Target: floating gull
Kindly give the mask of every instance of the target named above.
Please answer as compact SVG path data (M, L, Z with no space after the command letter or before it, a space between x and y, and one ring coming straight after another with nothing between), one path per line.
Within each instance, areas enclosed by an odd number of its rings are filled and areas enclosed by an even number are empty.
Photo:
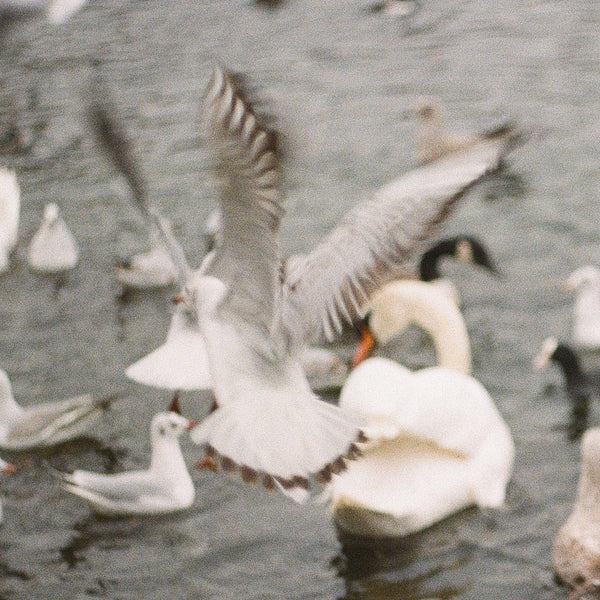
M173 412L155 414L152 420L151 431L152 454L149 468L145 470L128 471L116 474L101 474L78 469L71 474L60 474L62 487L86 501L96 513L108 516L149 515L165 514L184 509L192 505L195 495L194 485L186 466L179 443L179 437L196 424Z
M0 167L0 273L6 271L9 267L9 260L18 240L18 230L20 211L20 190L16 175L14 171Z
M75 239L60 214L58 206L54 203L48 203L44 208L42 223L30 243L27 256L29 267L34 271L40 273L60 273L72 270L77 265L79 257L79 250Z
M56 25L64 23L66 21L85 4L86 0L0 0L0 19L5 18L34 16L41 13L49 22Z
M0 447L11 450L21 450L54 445L84 434L110 405L109 399L96 399L87 394L66 399L22 407L14 399L9 378L4 370L0 369Z
M564 290L576 293L573 309L572 330L572 341L575 347L582 350L600 350L600 269L591 265L587 265L574 270L563 283Z

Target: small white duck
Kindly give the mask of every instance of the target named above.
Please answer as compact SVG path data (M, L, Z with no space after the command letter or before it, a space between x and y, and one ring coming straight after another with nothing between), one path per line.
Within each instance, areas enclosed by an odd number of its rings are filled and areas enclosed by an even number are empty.
M0 447L9 450L23 450L39 447L51 446L79 436L83 435L110 405L110 399L95 399L88 394L57 401L43 403L31 406L22 407L14 399L10 381L5 371L0 368Z
M150 246L149 250L135 255L117 266L116 274L118 282L126 289L148 289L172 286L179 282L181 275L175 264L152 215L157 212L148 199L148 187L142 173L135 160L132 145L127 135L124 124L119 118L117 107L101 74L99 63L95 62L93 76L89 87L87 115L91 130L100 147L111 162L123 176L130 190L134 205L144 220L146 225ZM171 237L173 233L170 222L163 218L163 225Z
M77 265L79 258L79 251L77 243L60 213L59 208L55 203L48 203L44 208L43 219L40 227L33 237L29 246L27 255L29 267L34 271L39 273L54 274L70 271Z
M61 474L61 484L63 488L85 500L96 513L111 517L125 516L166 514L190 507L195 499L194 485L187 468L179 443L180 436L194 427L196 423L185 418L174 412L165 412L154 415L150 427L152 451L150 465L147 470L128 471L116 474L102 474L78 469L71 474Z
M16 472L16 467L12 464L7 462L0 458L0 472L4 474L11 475ZM3 511L3 507L0 501L0 524L4 518Z
M401 333L411 324L417 325L430 335L436 352L438 365L454 369L464 374L471 374L471 355L470 342L464 319L453 298L449 297L444 289L419 280L407 280L394 281L384 286L372 296L367 306L368 313L360 328L362 338L353 361L354 367L370 356L377 344L385 344Z
M581 470L576 499L572 513L554 537L552 561L556 575L563 582L575 587L600 582L600 428L592 428L587 430L583 436L581 446Z
M431 367L412 372L392 360L377 357L368 359L350 373L340 395L340 408L364 415L368 422L364 430L370 442L361 446L363 456L349 465L346 471L334 477L331 484L331 506L336 524L346 534L368 537L399 537L425 528L457 511L472 505L498 508L504 503L506 487L512 472L515 450L510 431L484 387L473 378L450 368Z
M522 143L527 135L513 123L504 123L489 131L483 133L461 132L463 133L447 132L444 121L444 109L440 99L432 97L420 99L415 112L418 123L416 145L416 156L419 164L424 164L457 151L461 151L482 143L501 144L507 151Z
M16 246L18 239L18 229L20 213L20 189L15 172L5 168L0 167L0 273L7 271L9 267L10 256Z
M575 293L572 318L572 341L575 347L581 350L600 350L600 269L591 265L586 265L574 270L563 283L563 288L567 291Z

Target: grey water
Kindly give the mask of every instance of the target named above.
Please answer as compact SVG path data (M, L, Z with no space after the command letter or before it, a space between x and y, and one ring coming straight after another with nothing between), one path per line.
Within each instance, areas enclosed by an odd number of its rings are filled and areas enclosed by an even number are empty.
M2 454L20 468L16 475L0 480L5 519L0 528L0 599L278 599L413 600L426 598L548 600L566 597L568 591L554 583L551 566L551 539L572 508L579 469L579 446L566 438L569 408L557 370L534 374L530 362L547 335L569 338L572 298L560 290L560 281L579 265L600 261L600 226L597 215L600 174L600 5L588 0L551 1L423 0L414 15L394 17L372 11L369 0L285 0L272 8L246 0L92 0L67 23L55 27L41 20L24 20L0 31L0 140L15 119L27 135L24 149L3 145L0 164L16 169L22 190L20 241L10 272L0 278L0 365L11 377L16 398L24 405L84 393L124 396L87 437L50 450ZM494 511L467 510L396 544L364 547L338 539L326 504L295 505L285 498L211 472L192 471L198 495L192 508L178 515L153 519L101 520L54 483L47 465L64 470L84 468L108 472L144 467L148 462L150 418L169 403L169 393L128 382L123 369L165 340L172 290L120 296L112 268L116 260L144 247L143 224L129 200L125 184L103 158L84 125L85 96L91 58L98 58L123 116L156 205L174 221L191 264L198 265L203 254L202 226L216 200L199 128L199 102L215 62L248 75L286 138L287 215L281 235L282 254L308 249L356 203L377 187L415 166L412 109L421 95L438 95L446 102L449 124L458 129L481 129L510 118L535 131L529 142L511 155L505 172L473 189L443 226L439 234L470 233L485 241L503 277L448 263L443 268L460 289L473 348L474 375L486 386L514 433L517 455L505 509ZM65 282L37 276L27 270L25 254L46 202L57 202L81 247L81 263ZM209 410L207 397L189 393L183 399L184 413L199 418ZM417 344L408 352L401 340L383 352L402 352L425 364L431 357ZM185 439L182 447L191 468L201 451ZM593 407L591 422L598 423L598 406Z

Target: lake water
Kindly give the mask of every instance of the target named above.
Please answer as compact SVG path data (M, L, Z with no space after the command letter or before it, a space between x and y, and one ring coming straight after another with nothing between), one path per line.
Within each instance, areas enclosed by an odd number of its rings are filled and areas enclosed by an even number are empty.
M564 435L569 409L558 372L532 373L530 363L547 334L568 338L572 300L558 285L575 267L600 260L597 210L600 176L600 6L592 1L426 1L409 19L370 12L368 1L288 0L272 11L247 0L93 0L69 22L56 28L39 21L23 22L0 37L0 137L16 106L22 126L36 133L29 153L4 152L0 162L17 170L23 196L19 246L11 271L0 280L0 365L9 373L17 399L24 405L86 392L125 395L89 437L49 451L2 455L20 466L17 475L1 480L5 519L0 529L0 599L280 599L412 600L429 598L543 600L567 597L567 592L552 581L551 544L555 532L571 511L579 469L579 447ZM538 133L512 155L505 174L474 189L455 211L441 233L472 233L485 241L504 277L495 279L477 269L444 264L463 296L465 317L472 340L475 376L487 387L515 435L517 458L505 510L484 512L471 508L392 547L341 545L326 505L297 506L284 498L212 473L193 472L198 496L192 509L171 518L109 521L96 518L82 502L57 488L46 467L119 471L148 465L150 416L166 407L170 394L127 382L123 368L162 342L169 322L169 291L132 295L121 301L111 267L117 259L145 246L140 221L128 200L126 188L93 144L82 119L90 59L98 56L128 127L155 203L179 225L178 234L193 265L199 264L203 245L201 226L214 205L206 154L197 133L199 102L215 61L250 76L288 139L288 212L282 233L283 253L307 249L368 191L414 167L414 124L410 112L421 95L439 95L447 103L449 120L456 128L482 128L511 117ZM81 247L81 263L63 287L27 271L24 253L48 201L57 202ZM199 417L207 411L207 398L190 393L184 397L184 412ZM191 466L200 455L199 449L184 439L183 450Z

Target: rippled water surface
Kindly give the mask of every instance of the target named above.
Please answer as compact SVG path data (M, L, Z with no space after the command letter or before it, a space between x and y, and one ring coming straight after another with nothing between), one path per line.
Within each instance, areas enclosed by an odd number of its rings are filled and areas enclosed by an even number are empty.
M373 13L362 0L288 0L272 11L246 0L93 0L67 24L55 28L41 21L23 21L0 37L0 138L14 114L34 139L29 153L15 153L5 146L0 162L17 169L23 195L20 243L11 271L0 280L0 363L11 378L18 401L27 404L83 393L125 395L88 438L48 451L3 455L20 466L17 475L1 481L5 520L0 529L0 597L8 599L254 599L275 598L418 599L435 597L465 599L555 599L568 594L554 583L550 565L552 536L571 510L579 468L579 447L565 439L569 411L557 372L531 373L530 362L544 336L569 334L571 300L557 285L574 267L599 260L597 200L600 177L600 7L592 1L425 1L409 19ZM472 338L475 376L488 388L514 433L518 456L505 510L485 512L471 508L392 548L379 546L359 550L341 547L326 505L296 506L286 499L211 473L193 472L198 496L192 509L170 518L107 521L96 518L82 502L57 488L46 467L118 471L148 464L150 416L166 407L170 395L127 382L124 367L162 342L169 322L169 291L119 298L111 267L116 259L144 247L140 220L128 201L126 188L95 147L82 122L83 97L92 56L99 57L127 125L156 204L174 221L192 264L200 264L202 223L215 204L197 124L199 101L215 60L250 76L287 137L288 214L282 232L283 253L309 248L354 204L371 190L414 166L412 108L420 95L441 95L455 127L483 128L510 116L540 133L512 155L506 173L474 189L445 224L443 233L473 233L486 242L504 276L495 280L478 270L444 265L462 292L466 322ZM25 252L47 201L58 202L81 247L81 263L63 287L27 271ZM201 417L209 404L201 394L185 396L185 412ZM182 446L191 466L200 451L186 440Z

